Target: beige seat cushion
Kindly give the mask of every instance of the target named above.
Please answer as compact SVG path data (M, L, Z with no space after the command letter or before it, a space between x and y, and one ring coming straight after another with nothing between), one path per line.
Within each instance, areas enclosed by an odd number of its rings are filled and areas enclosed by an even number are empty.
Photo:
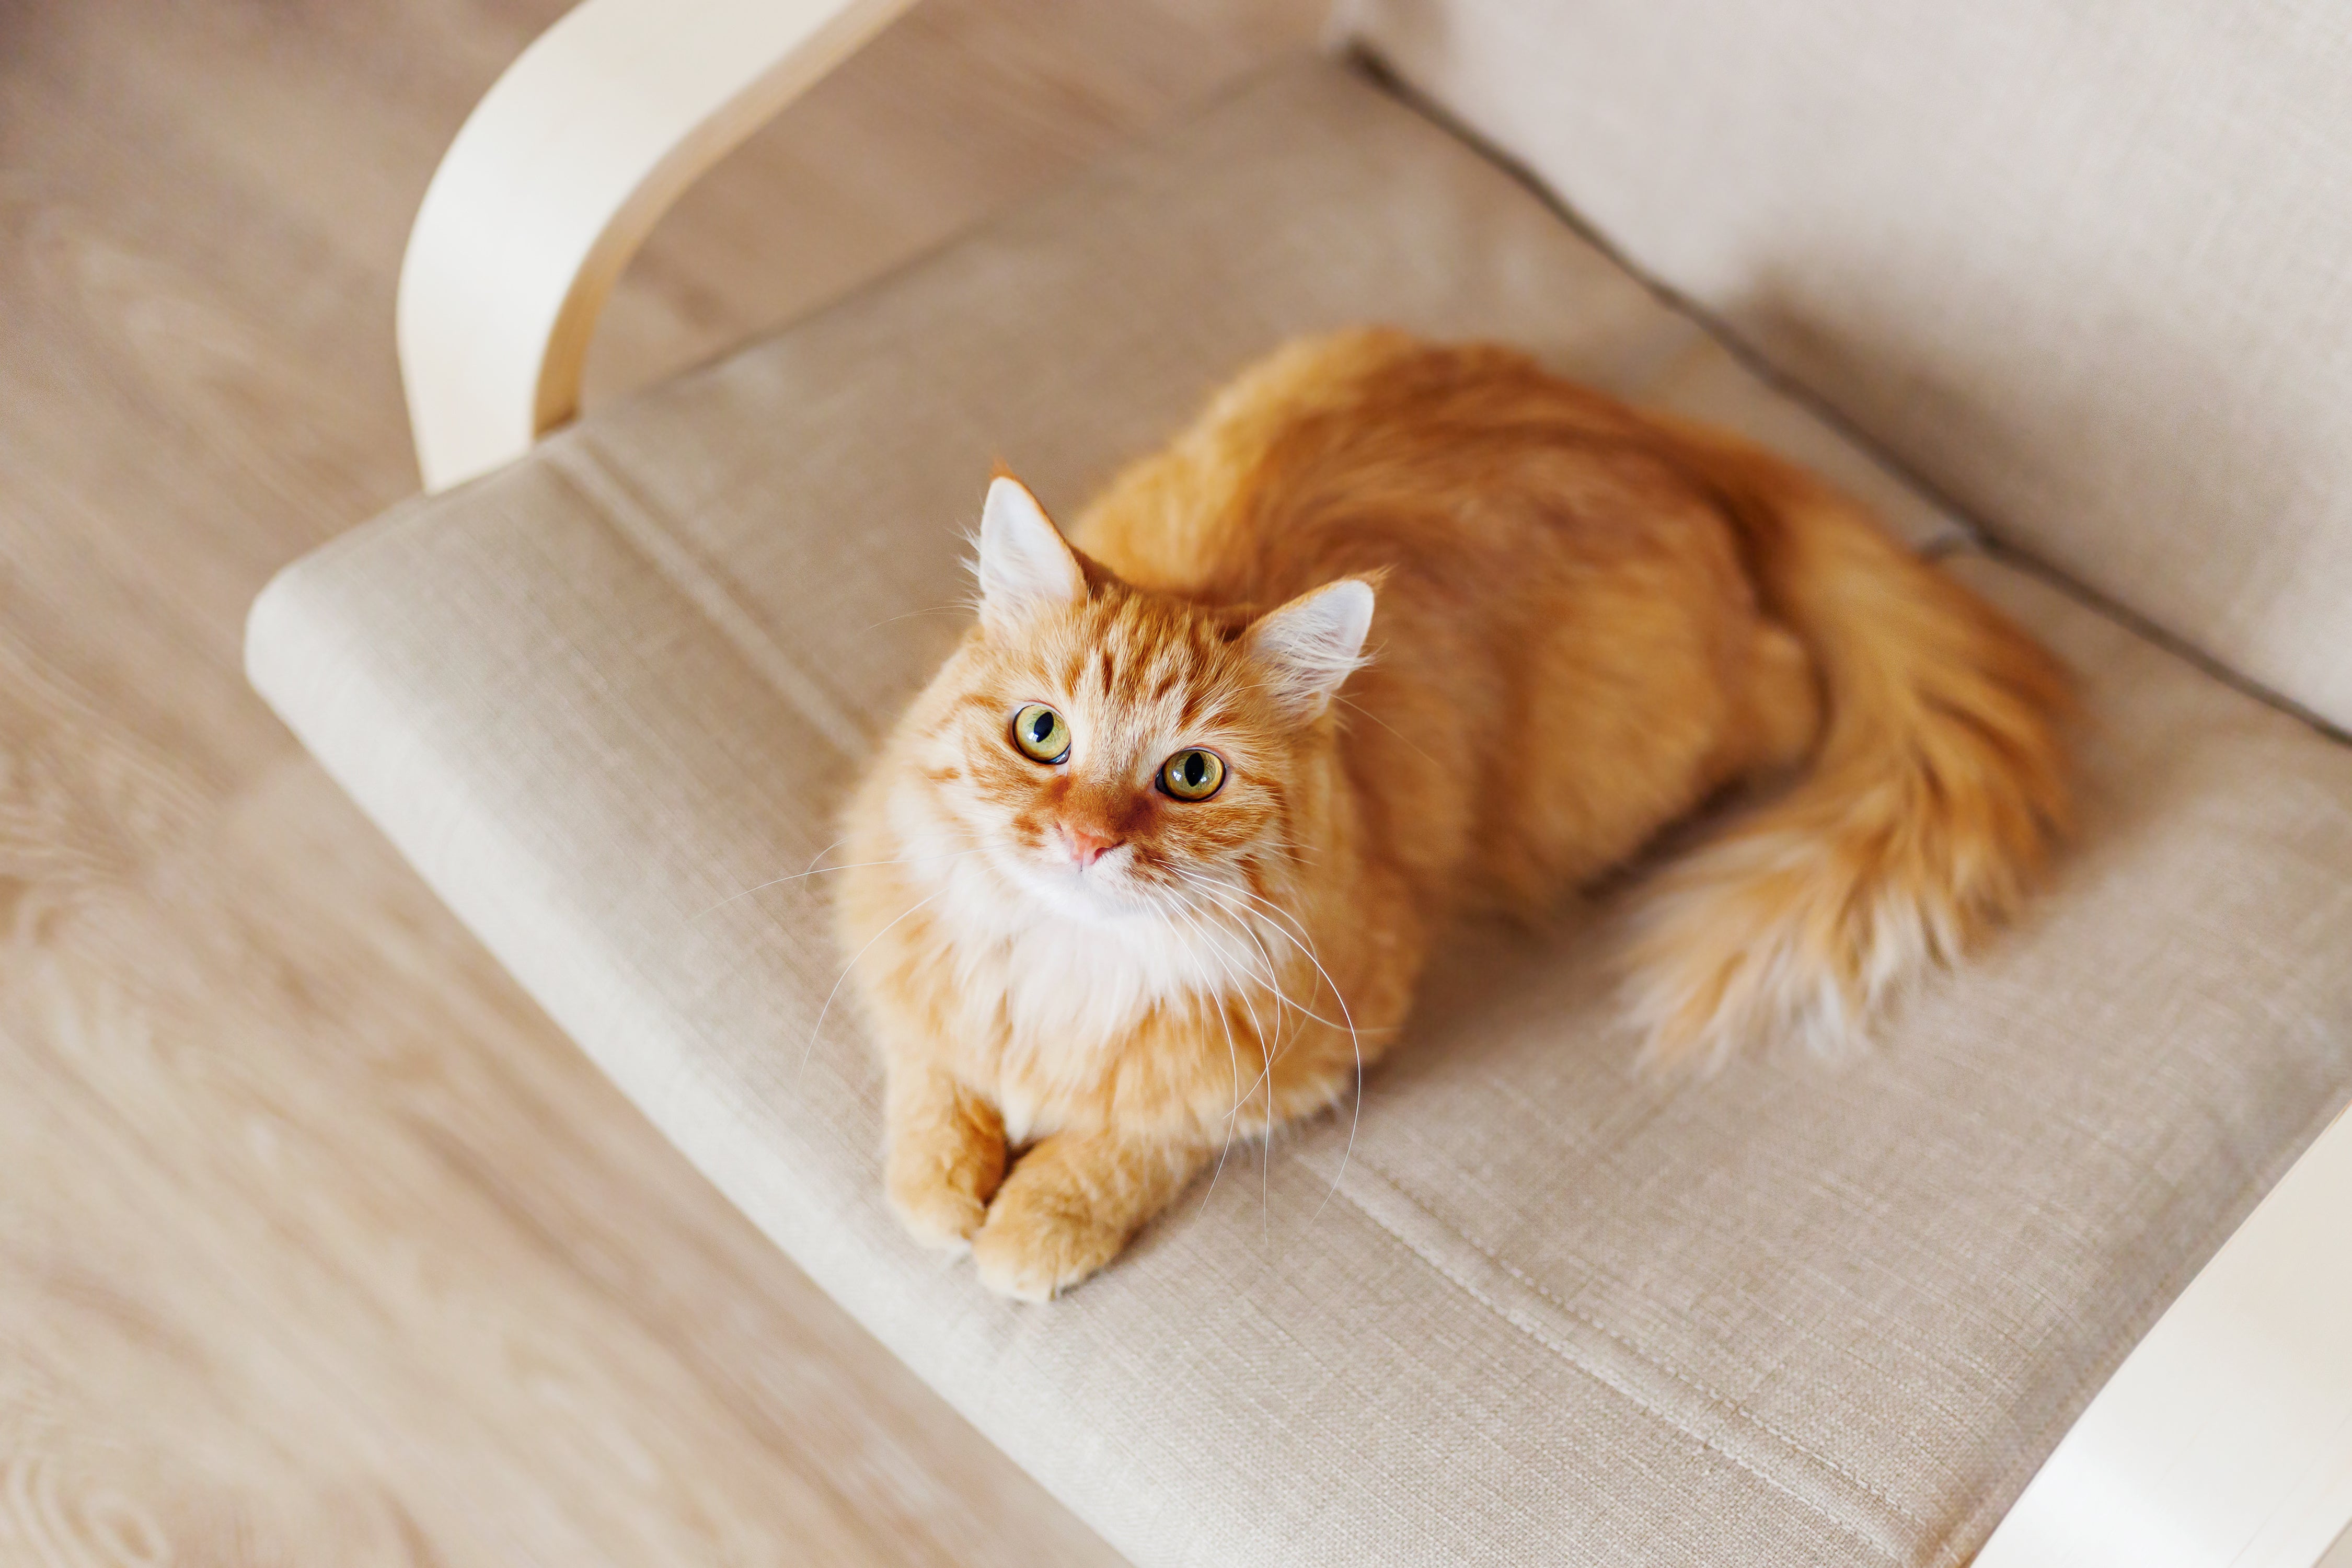
M2352 32L2340 0L2284 0L2259 5L2105 0L1342 0L1366 41L1407 79L1534 170L1636 264L1700 304L1853 419L1987 526L2342 728L2352 728Z
M1923 539L1949 528L1633 287L1516 183L1343 68L1310 62L1278 74L1155 145L764 344L557 437L525 463L447 498L401 508L288 570L254 611L251 671L294 728L549 1010L729 1194L893 1349L1139 1563L1951 1564L1971 1551L2105 1376L2352 1086L2352 755L2010 566L1958 563L2085 671L2096 720L2084 846L2031 922L1916 1005L1881 1054L1843 1071L1759 1061L1673 1093L1637 1081L1600 996L1601 910L1543 934L1468 932L1431 988L1410 1048L1367 1082L1359 1129L1328 1121L1227 1165L1105 1276L1051 1307L1009 1306L901 1238L878 1194L878 1070L839 1005L822 876L746 890L810 866L865 751L961 625L961 532L1000 453L1066 507L1244 359L1295 331L1361 317L1518 339L1611 385L1674 396L1795 445L1884 496Z

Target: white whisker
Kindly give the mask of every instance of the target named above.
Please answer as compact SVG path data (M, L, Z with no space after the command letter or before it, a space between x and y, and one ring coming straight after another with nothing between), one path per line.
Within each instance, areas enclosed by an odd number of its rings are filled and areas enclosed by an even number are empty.
M1202 933L1208 942L1210 953L1234 985L1236 993L1249 1016L1251 1032L1258 1037L1262 1050L1271 1050L1270 1037L1256 1012L1249 994L1255 976L1249 973L1244 960L1240 974L1235 973L1234 962L1216 942L1213 931L1199 919L1197 911L1181 907L1176 910ZM1280 999L1282 992L1269 980L1264 984Z
M972 615L972 606L965 602L908 611L871 624L861 629L861 635L905 619L926 616L950 614Z
M1439 765L1433 758L1396 728L1360 703L1343 694L1335 694L1336 700L1372 721L1392 735L1409 749L1434 766Z
M795 1076L795 1087L805 1069L832 1004L855 966L883 936L918 910L942 896L946 889L942 889L914 904L876 932L846 963L828 994L813 1026Z
M1278 1035L1268 1036L1244 997L1244 1006L1250 1010L1253 1029L1257 1035L1265 1062L1260 1073L1237 1100L1237 1106L1252 1098L1262 1084L1268 1084L1266 1126L1270 1132L1273 1121L1273 1092L1268 1082L1272 1069L1286 1045ZM1294 1002L1270 979L1265 983L1278 1001L1311 1018L1315 1016ZM1246 928L1229 906L1213 899L1212 907L1229 916L1248 934ZM1264 952L1263 944L1259 944L1260 952Z
M1251 1030L1269 1065L1279 1050L1275 1037L1269 1037L1248 995L1253 979L1244 967L1237 975L1233 962L1215 942L1214 931L1195 910L1180 907L1175 911L1194 930L1202 932L1210 944L1211 954L1234 987L1235 994L1249 1016ZM1238 1092L1229 1120L1237 1119L1241 1108L1254 1095L1259 1084L1266 1080L1264 1069L1247 1089ZM1278 1000L1286 1000L1278 987L1266 981L1265 985ZM1269 1094L1269 1125L1271 1100Z
M1238 1100L1236 1105L1249 1101L1261 1084L1267 1084L1273 1067L1286 1047L1280 1031L1267 1035L1244 993L1244 1006L1250 1012L1253 1030L1258 1037L1265 1064L1258 1076ZM1274 980L1270 976L1263 983L1281 1005L1334 1028L1343 1026L1322 1019L1290 998ZM1231 907L1213 900L1212 907L1234 920L1235 926L1255 942L1255 937ZM1271 1129L1273 1096L1269 1086L1266 1126ZM1266 952L1262 943L1256 943L1260 953ZM1188 917L1198 913L1187 910Z
M1289 941L1316 969L1339 1005L1354 1054L1355 1096L1351 1114L1350 1129L1341 1164L1314 1217L1318 1218L1335 1194L1352 1156L1352 1147L1360 1122L1363 1064L1360 1039L1342 993L1310 947L1298 937L1293 935L1279 922L1271 928ZM1297 924L1294 917L1247 888L1234 884L1219 882L1215 884L1263 906L1280 920ZM1271 1072L1272 1059L1270 1055L1267 1068Z
M1218 1018L1227 1041L1235 1100L1226 1117L1225 1137L1199 1211L1204 1213L1230 1152L1235 1135L1242 1101L1240 1088L1238 1051L1232 1031L1231 1022L1220 1000L1217 1009ZM1169 927L1172 937L1177 933L1174 922L1165 911L1155 907L1152 911Z
M709 907L691 918L698 921L721 908L764 889L814 876L879 866L915 864L958 858L977 853L989 846L980 845L963 850L930 856L898 858L813 868L757 884ZM842 842L838 841L819 853L819 858Z
M1234 917L1236 928L1254 943L1267 963L1267 986L1281 1001L1306 1017L1331 1028L1348 1028L1353 1026L1327 1018L1283 993L1273 977L1279 972L1274 959L1243 917L1253 912L1247 905L1236 906L1224 903L1217 895L1221 892L1234 892L1256 900L1283 919L1290 919L1286 912L1238 885L1181 870L1177 872L1210 893L1213 903L1223 912ZM1277 924L1272 929L1313 962L1313 956L1303 943Z

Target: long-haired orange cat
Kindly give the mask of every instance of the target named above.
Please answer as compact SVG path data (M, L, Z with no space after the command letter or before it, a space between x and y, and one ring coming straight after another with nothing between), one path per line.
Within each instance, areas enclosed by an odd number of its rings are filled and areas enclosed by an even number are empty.
M887 1070L888 1195L916 1237L973 1253L982 1280L1001 1293L1042 1300L1098 1270L1228 1142L1334 1103L1400 1033L1432 938L1465 910L1535 909L1618 865L1724 786L1786 773L1788 784L1655 879L1631 955L1629 1007L1654 1058L1717 1061L1744 1043L1793 1036L1826 1051L1847 1047L1894 990L2015 906L2066 815L2063 671L2035 643L1808 475L1733 439L1633 411L1506 351L1362 331L1290 345L1241 377L1170 448L1124 472L1064 538L1024 488L1002 477L989 489L978 543L979 622L898 726L853 804L840 927Z

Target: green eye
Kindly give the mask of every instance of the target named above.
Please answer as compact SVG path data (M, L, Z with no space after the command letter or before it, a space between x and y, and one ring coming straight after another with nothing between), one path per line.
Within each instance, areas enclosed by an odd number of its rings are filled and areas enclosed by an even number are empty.
M1165 793L1182 801L1203 801L1216 793L1224 779L1225 768L1222 760L1213 752L1198 748L1181 751L1170 757L1161 768L1159 782Z
M1031 759L1055 764L1066 759L1070 749L1070 732L1066 721L1055 710L1045 705L1033 703L1019 709L1013 721L1012 736L1016 746Z

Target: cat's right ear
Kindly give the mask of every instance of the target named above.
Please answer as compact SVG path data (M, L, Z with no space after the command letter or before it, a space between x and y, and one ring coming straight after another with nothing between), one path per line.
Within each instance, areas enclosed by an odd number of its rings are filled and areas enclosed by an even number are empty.
M1305 722L1321 714L1348 676L1366 661L1362 649L1371 621L1376 599L1372 582L1360 576L1336 580L1288 602L1254 623L1246 635L1246 646L1264 668L1277 701L1296 719Z
M1031 492L1016 479L1000 474L989 487L981 525L977 563L982 626L990 631L1005 631L1046 610L1066 608L1084 600L1087 590L1086 576L1077 558Z

